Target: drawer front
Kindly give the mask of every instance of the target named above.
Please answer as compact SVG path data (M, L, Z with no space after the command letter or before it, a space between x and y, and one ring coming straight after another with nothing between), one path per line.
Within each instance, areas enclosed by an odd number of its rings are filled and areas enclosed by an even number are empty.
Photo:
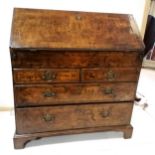
M102 69L97 68L95 69L82 69L82 81L85 82L98 82L115 81L134 81L136 82L138 80L140 68L109 68L111 69L106 68Z
M131 103L119 103L115 104L111 103L109 104L94 104L78 105L58 106L46 107L24 108L16 108L16 121L17 133L19 134L30 133L41 132L50 131L63 130L81 128L97 127L102 126L124 125L130 124L130 120L132 111L133 104Z
M80 78L79 70L73 69L41 69L36 70L30 69L14 69L13 72L14 79L14 83L45 83L62 82L79 82L79 76Z
M16 106L20 107L25 106L31 106L46 105L76 103L81 103L98 102L102 102L123 101L133 101L135 97L136 85L136 83L107 83L103 84L67 84L61 85L63 84L57 84L32 86L24 85L26 86L15 86L15 102Z
M64 68L81 68L85 67L89 68L94 67L136 67L141 65L141 60L138 52L109 52L91 51L85 52L81 51L77 52L72 51L68 52L58 51L54 52L50 51L38 51L34 52L30 51L23 51L25 52L19 51L15 51L11 53L12 58L12 62L13 68Z

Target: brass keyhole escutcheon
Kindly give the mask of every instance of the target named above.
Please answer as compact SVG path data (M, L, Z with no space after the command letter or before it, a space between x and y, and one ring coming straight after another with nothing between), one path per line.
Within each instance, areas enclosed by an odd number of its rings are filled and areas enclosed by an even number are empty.
M76 15L76 20L82 20L82 19L81 15Z

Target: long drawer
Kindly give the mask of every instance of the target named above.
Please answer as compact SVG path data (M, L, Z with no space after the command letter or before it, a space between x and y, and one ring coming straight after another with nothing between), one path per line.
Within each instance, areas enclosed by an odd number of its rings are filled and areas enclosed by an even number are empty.
M18 134L32 133L50 131L63 130L81 128L97 127L102 126L126 125L129 124L131 116L133 104L129 102L125 103L124 101L124 103L120 103L114 104L116 103L92 104L79 105L57 106L53 106L29 108L16 108L16 124L17 130L16 130Z
M104 67L136 67L141 66L141 60L140 53L136 52L115 52L95 51L45 51L28 51L24 50L26 51L14 51L11 53L12 63L13 68L53 68L81 68Z
M15 91L15 102L16 106L21 107L28 106L49 105L60 104L79 103L100 102L104 102L125 101L133 101L135 96L136 87L136 83L132 82L125 83L118 82L120 83L102 83L96 84L98 83L78 84L59 84L39 85L15 85L14 89Z

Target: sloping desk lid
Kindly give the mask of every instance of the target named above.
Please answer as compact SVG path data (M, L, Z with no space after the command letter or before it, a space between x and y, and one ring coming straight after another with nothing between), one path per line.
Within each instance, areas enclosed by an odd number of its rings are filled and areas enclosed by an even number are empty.
M96 13L64 11L47 10L31 9L27 9L15 8L14 10L11 35L10 43L10 47L15 49L17 48L44 49L64 49L87 50L91 50L116 51L120 50L127 51L143 50L144 46L133 18L132 15L114 14Z

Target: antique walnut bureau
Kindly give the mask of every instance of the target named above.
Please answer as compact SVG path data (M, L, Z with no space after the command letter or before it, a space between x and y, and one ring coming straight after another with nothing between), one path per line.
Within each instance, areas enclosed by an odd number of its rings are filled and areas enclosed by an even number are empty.
M10 49L12 65L14 90L15 113L16 125L16 132L14 138L14 144L15 148L23 148L28 141L43 137L67 134L74 134L90 132L109 131L122 131L124 134L124 138L130 138L132 134L132 127L130 123L135 95L141 66L144 47L132 15L79 12L63 11L58 11L27 9L15 8L13 16L10 45Z

